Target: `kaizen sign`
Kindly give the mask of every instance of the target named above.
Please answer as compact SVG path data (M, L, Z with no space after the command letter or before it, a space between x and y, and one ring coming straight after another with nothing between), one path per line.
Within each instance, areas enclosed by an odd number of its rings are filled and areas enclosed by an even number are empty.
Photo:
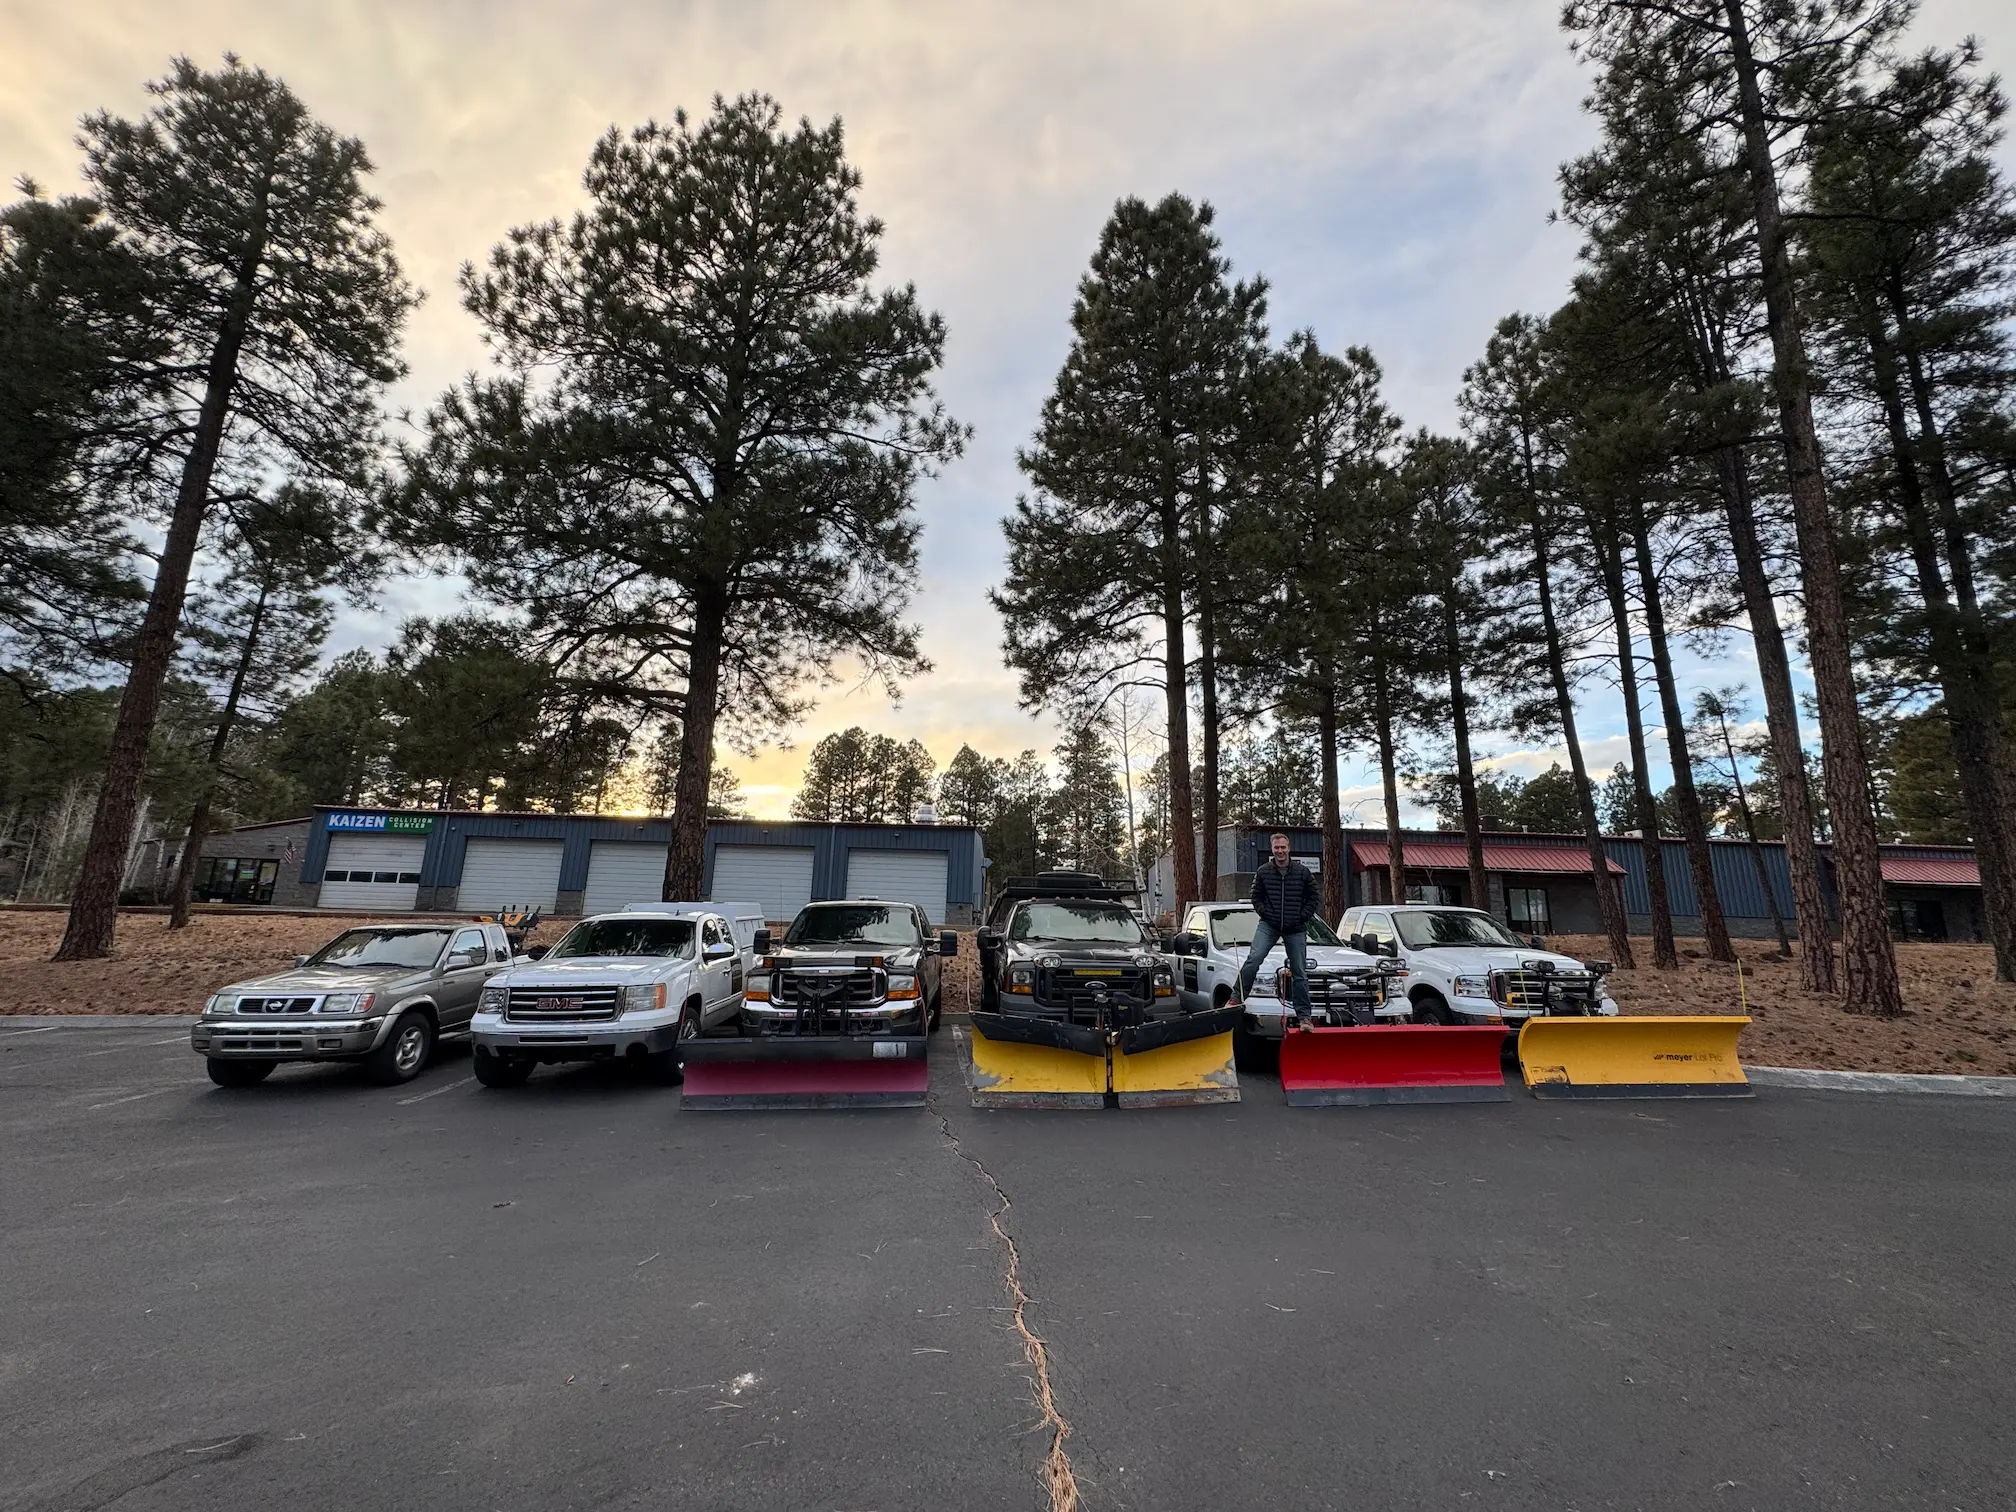
M331 831L371 831L413 833L430 833L434 823L434 815L373 813L369 812L343 812L328 814L327 829Z

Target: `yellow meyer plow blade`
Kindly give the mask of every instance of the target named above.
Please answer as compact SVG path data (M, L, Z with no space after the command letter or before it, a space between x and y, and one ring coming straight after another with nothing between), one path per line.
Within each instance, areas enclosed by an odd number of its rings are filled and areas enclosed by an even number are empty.
M967 1072L973 1106L1005 1108L1076 1108L1166 1106L1238 1101L1239 1093L1232 1057L1231 1027L1238 1009L1149 1022L1124 1029L1107 1029L1064 1023L1029 1015L974 1013Z
M1537 1098L1663 1098L1753 1095L1737 1054L1740 1030L1752 1021L1746 1016L1638 1016L1634 1017L1529 1017L1519 1034L1518 1051L1525 1082Z

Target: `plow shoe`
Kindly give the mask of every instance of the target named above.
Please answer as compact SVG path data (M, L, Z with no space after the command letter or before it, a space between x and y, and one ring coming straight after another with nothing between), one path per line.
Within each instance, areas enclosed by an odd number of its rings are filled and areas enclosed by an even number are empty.
M1510 1097L1500 1059L1506 1035L1502 1028L1396 1025L1288 1030L1280 1046L1280 1074L1287 1104L1294 1106L1336 1106L1507 1101Z
M1754 1095L1738 1057L1738 1038L1748 1016L1639 1016L1631 1017L1534 1017L1521 1030L1517 1047L1525 1082L1537 1098L1636 1098L1737 1097Z
M923 1036L846 1038L842 1037L694 1039L681 1046L685 1063L682 1109L706 1110L881 1107L924 1107L928 1083L927 1041Z

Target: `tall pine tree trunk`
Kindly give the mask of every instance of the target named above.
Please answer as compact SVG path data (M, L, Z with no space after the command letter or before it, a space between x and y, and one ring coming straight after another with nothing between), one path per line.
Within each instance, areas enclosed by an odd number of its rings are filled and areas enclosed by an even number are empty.
M1711 960L1732 964L1736 958L1719 896L1706 825L1694 779L1683 714L1671 658L1661 595L1651 548L1649 521L1641 501L1631 511L1633 547L1645 611L1648 643L1652 656L1682 832L1708 956Z
M1832 994L1839 991L1833 948L1833 932L1821 879L1811 787L1785 637L1768 576L1749 483L1747 464L1739 448L1732 445L1717 451L1716 468L1765 703L1767 731L1778 773L1784 844L1799 939L1801 987L1807 992Z
M2016 859L2005 780L2008 758L1992 664L1969 653L1961 614L1949 590L1919 468L1920 449L1911 436L1899 380L1897 355L1873 302L1863 309L1865 335L1897 473L1895 500L1906 531L1920 595L1924 601L1930 649L1940 684L1955 762L1983 885L1983 903L1999 981L2016 980Z
M1470 741L1468 699L1463 677L1463 652L1455 596L1451 593L1442 595L1443 647L1447 668L1461 818L1465 836L1469 888L1471 892L1469 907L1488 911L1490 903L1482 837L1481 818Z
M1202 766L1201 825L1204 849L1199 859L1201 889L1205 897L1215 900L1219 896L1220 754L1219 701L1216 677L1215 606L1208 573L1200 569L1198 594L1199 648L1199 675L1202 730Z
M1573 695L1567 672L1566 654L1554 605L1551 578L1551 560L1544 523L1536 509L1530 521L1530 543L1549 674L1555 696L1556 716L1563 734L1609 952L1617 969L1635 969L1635 958L1619 884L1612 872L1595 804L1593 788L1579 740Z
M208 754L203 788L192 813L176 873L169 925L170 930L187 927L193 887L225 754L258 645L272 584L262 580L215 733Z
M1388 901L1396 904L1406 902L1404 849L1400 826L1397 772L1397 756L1389 672L1383 657L1375 655L1372 666L1376 738L1381 772L1387 844L1387 871Z
M1678 958L1668 893L1656 800L1651 787L1634 646L1618 541L1606 527L1599 525L1597 548L1613 622L1622 698L1632 759L1633 790L1650 904L1655 969L1677 970Z
M1335 925L1349 906L1346 890L1347 879L1341 816L1337 747L1339 722L1335 681L1326 679L1318 711L1321 775L1322 883L1326 921Z
M1162 606L1170 816L1176 911L1180 919L1190 904L1200 899L1196 820L1190 759L1187 689L1187 665L1181 525L1172 482L1162 505Z
M166 678L173 662L192 564L198 547L245 339L258 298L271 180L258 186L245 253L236 270L233 290L206 364L204 393L119 706L92 827L55 960L97 959L110 955L116 929L118 897L133 836L151 736L159 715Z
M1842 927L1845 1008L1889 1018L1904 1012L1895 951L1889 928L1871 786L1862 735L1838 551L1812 406L1811 379L1779 194L1771 133L1749 35L1748 0L1723 0L1741 115L1745 158L1753 196L1768 331L1773 351L1773 381L1805 591L1806 639L1823 740L1824 768L1834 840L1833 856Z
M711 785L714 739L719 703L722 637L727 617L727 591L720 583L708 582L695 595L684 703L681 713L681 742L670 820L670 840L662 889L663 900L691 901L703 898L705 871L708 797Z

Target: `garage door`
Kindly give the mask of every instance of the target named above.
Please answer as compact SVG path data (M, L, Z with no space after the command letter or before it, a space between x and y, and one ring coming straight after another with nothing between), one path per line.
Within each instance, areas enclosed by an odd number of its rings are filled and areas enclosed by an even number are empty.
M425 835L331 834L323 881L318 896L318 907L366 913L412 911L416 906L420 871L426 844Z
M473 837L467 841L457 901L458 910L473 912L494 912L508 908L535 907L550 914L556 906L563 845L560 840Z
M790 921L812 899L813 851L809 848L722 845L715 848L711 899L755 902L763 908L767 920L780 923Z
M847 893L850 898L868 897L922 905L933 924L941 924L946 917L949 856L945 851L881 850L856 849L849 853Z
M632 904L660 901L661 897L669 846L617 841L592 842L583 905L585 914L619 911Z

